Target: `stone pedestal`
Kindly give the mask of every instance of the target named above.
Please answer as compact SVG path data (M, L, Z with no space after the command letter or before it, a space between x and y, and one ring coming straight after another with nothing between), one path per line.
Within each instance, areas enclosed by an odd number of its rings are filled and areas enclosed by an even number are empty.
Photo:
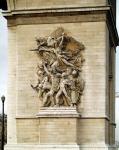
M105 144L106 143L101 143L83 144L79 144L78 137L79 139L79 134L82 132L79 132L80 125L80 120L82 119L81 114L77 111L76 107L54 107L56 108L48 107L41 107L38 114L36 114L36 117L39 121L39 132L38 130L39 136L39 145L38 143L34 144L23 143L17 144L7 144L7 147L6 145L5 150L49 150L116 150L118 149L114 146L110 146ZM32 126L32 124L28 124L31 126ZM28 119L28 118L29 117L25 118ZM92 134L94 134L93 131Z
M41 118L80 118L81 116L80 112L79 114L76 107L41 107L39 112L36 116L36 117Z
M47 149L48 144L49 145L49 149L69 149L76 149L76 150L80 147L77 144L77 119L81 118L80 117L80 115L77 111L76 108L68 108L62 107L60 108L41 108L37 116L38 117L40 121L39 134L40 134L39 138L39 142L44 145L44 147ZM45 147L45 143L47 146Z

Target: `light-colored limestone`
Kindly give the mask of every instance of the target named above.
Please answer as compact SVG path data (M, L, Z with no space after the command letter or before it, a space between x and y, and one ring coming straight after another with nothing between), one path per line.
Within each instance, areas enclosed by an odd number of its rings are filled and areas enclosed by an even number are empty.
M57 8L72 7L82 7L97 6L104 6L108 3L107 2L106 0L89 0L91 1L85 0L75 0L75 3L73 3L73 0L68 0L68 3L67 0L56 0L58 1L54 0L12 0L9 2L9 0L7 0L9 5L9 9L12 10L22 10L35 9L39 9L39 8L41 9L46 8L44 9L49 8ZM13 3L11 2L13 1ZM14 5L12 4L14 3Z
M86 84L83 98L86 100L82 100L83 105L87 105L85 106L87 107L84 106L84 113L82 113L82 115L86 113L86 111L88 115L93 113L94 114L98 112L103 114L104 116L105 114L105 104L104 106L105 101L104 99L105 93L104 88L105 90L105 78L106 74L105 69L106 66L104 57L105 55L105 48L104 44L106 39L105 34L105 22L96 23L90 22L88 23L81 23L83 24L78 23L72 24L73 23L63 24L59 24L62 26L72 33L73 36L82 41L83 41L84 45L86 45L86 49L84 55L86 61L85 61L83 69L84 75L84 79L86 82ZM21 25L17 27L17 40L18 68L18 86L18 99L18 103L17 101L18 107L17 112L20 116L22 113L29 114L33 114L38 112L39 106L38 107L39 101L35 93L30 86L30 81L35 83L35 75L33 70L35 70L37 65L38 61L37 55L30 52L29 49L36 46L35 45L34 38L39 36L46 35L51 31L58 26L60 25L58 24L53 24L55 25L49 24L50 25L46 24L42 25L27 25ZM98 102L98 109L95 104L94 106L95 98L95 94L97 95L96 102L97 104ZM33 36L28 36L26 39L26 36L28 34ZM88 35L92 35L93 39ZM33 109L33 107L35 108L36 106L37 110ZM97 32L101 33L97 35ZM97 43L101 44L97 46ZM92 107L96 107L95 109L93 108L92 110ZM99 27L100 29L102 31L99 31ZM36 97L31 97L34 95ZM102 100L104 102L101 102L101 98ZM95 60L96 55L97 59ZM76 30L75 26L77 26ZM35 103L35 105L32 104ZM99 112L98 110L99 107Z
M60 108L56 107L52 108L53 107L42 107L44 108L41 107L38 114L36 116L40 118L42 117L45 118L54 118L58 117L59 119L59 117L64 118L66 117L67 119L67 117L72 118L80 118L81 116L80 112L79 114L78 112L76 108L77 107L58 107Z
M9 34L8 32L9 37L8 42L9 40L9 48L8 53L11 55L8 55L8 60L9 62L8 69L9 67L8 72L8 77L9 75L8 81L8 85L7 100L8 104L7 102L7 113L9 114L7 120L7 136L9 140L8 139L7 143L16 143L16 122L15 118L16 114L16 99L17 95L16 90L16 65L17 61L16 54L16 28L14 27L10 28L9 29Z
M39 124L39 120L37 119L17 119L16 122L17 130L16 128L17 134L17 143L37 143L38 145L39 141L39 136L38 132Z
M14 150L12 149L19 150L30 150L34 149L35 150L40 150L38 149L43 150L116 150L118 149L114 146L111 146L103 144L99 144L85 145L81 146L77 145L70 144L72 145L50 145L52 144L48 145L38 145L34 144L36 145L31 144L27 145L28 144L20 144L14 145L16 144L12 145L13 144L6 146L6 150Z
M112 89L114 92L114 77L109 84L109 72L110 66L109 51L110 47L109 42L109 29L107 23L106 13L103 11L96 11L98 12L78 14L69 15L64 13L66 15L59 15L61 14L46 16L35 16L35 14L23 16L19 15L8 17L9 33L9 71L8 94L8 145L4 148L7 150L39 150L37 149L46 150L97 150L116 150L115 147L111 147L114 143L114 105L113 101L114 95L111 94ZM62 107L61 110L50 110L41 109L41 103L37 96L36 92L32 90L30 84L37 82L36 75L36 67L39 61L39 57L36 53L32 53L28 50L36 48L35 37L46 37L59 27L62 27L73 37L78 41L82 41L85 46L84 56L85 60L82 69L83 78L85 81L85 89L81 99L81 102L78 108L77 108L81 115L81 119L77 117L77 112L74 110L64 111ZM44 1L38 0L30 2L30 0L17 0L15 4L15 9L12 4L12 10L24 9L24 13L28 9L48 7L51 7L51 1ZM106 4L105 0L84 0L78 1L73 5L71 0L67 2L62 0L61 1L57 0L52 3L52 7L73 6L97 6ZM113 49L112 58L114 61L115 58L115 54ZM115 64L113 63L113 69ZM110 90L108 89L110 84ZM51 116L49 117L50 112ZM38 5L42 3L42 5Z
M103 20L103 22L95 22L73 23L51 24L27 25L20 25L16 27L16 35L17 39L16 44L16 53L13 55L16 55L17 61L16 66L17 64L16 74L17 82L16 80L17 85L16 96L16 116L27 115L34 115L38 114L40 106L40 102L37 97L37 93L34 92L30 86L31 83L35 83L35 74L34 74L37 64L39 60L37 55L29 51L30 49L35 48L34 38L40 36L44 36L51 32L59 26L61 26L69 31L72 36L79 40L83 41L86 48L84 53L85 61L83 68L83 72L84 76L83 77L86 82L83 96L81 100L81 105L79 106L79 110L81 113L82 117L105 117L106 113L105 111L106 93L105 94L106 87L106 83L105 79L107 75L106 68L106 58L105 60L106 50L105 52L106 47L105 43L107 38L106 31L106 24ZM64 142L65 144L67 138L69 138L69 143L78 137L79 143L83 141L84 144L87 141L93 142L94 140L99 141L105 141L105 129L104 120L98 122L93 124L94 120L90 119L92 125L88 126L88 120L79 120L78 123L79 129L79 133L76 131L72 131L77 128L76 125L70 129L67 124L74 121L70 121L66 122L61 120L57 124L57 119L51 123L56 124L54 129L50 130L50 128L44 125L50 124L46 118L43 122L43 119L39 118L40 119L39 126L41 130L36 129L34 123L32 127L34 132L32 132L33 136L39 131L39 138L41 138L40 142L50 142L50 141L55 143L59 142L58 138L55 138L55 135L52 135L52 139L50 136L52 134L60 135L56 129L60 128L61 123L62 125L61 131L65 133L64 129L68 129L71 133L71 139L67 134L61 135L60 140L65 138ZM25 132L22 128L27 128L23 123L22 125L22 120L18 120L16 125L17 127L17 142L23 143L25 137L29 137L30 130L28 129L29 132ZM100 129L101 130L95 129L97 135L91 138L90 134L94 131L94 127L98 124ZM34 137L32 141L32 135L29 142L33 143L35 139ZM12 135L13 134L10 129L8 132ZM80 136L75 137L77 132ZM25 122L29 122L26 118ZM84 125L85 127L85 131L83 131ZM81 124L82 121L86 123ZM48 140L46 137L49 135ZM44 126L43 130L41 127ZM63 122L65 123L63 126ZM20 134L20 130L22 131ZM75 136L72 134L73 132ZM28 142L28 138L26 141ZM23 137L22 132L24 135ZM83 132L83 134L80 133ZM103 137L102 135L103 132Z

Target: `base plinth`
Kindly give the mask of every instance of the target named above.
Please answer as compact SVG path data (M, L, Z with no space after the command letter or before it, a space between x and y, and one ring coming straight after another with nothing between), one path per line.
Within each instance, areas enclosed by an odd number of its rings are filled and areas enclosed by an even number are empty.
M39 117L43 118L48 117L52 118L53 117L62 117L60 118L65 117L69 117L74 118L81 117L81 114L77 112L77 111L76 107L42 107L39 112L36 116Z
M64 145L77 143L77 121L79 117L80 119L80 113L77 112L76 107L42 107L39 112L36 116L40 120L39 131L39 138L40 144L53 144Z
M71 145L49 145L45 144L47 145L32 144L9 144L5 146L5 150L119 150L115 147L117 146L111 146L100 144L84 145L75 145L77 144Z
M5 146L5 150L117 150L116 146L110 146L103 143L98 143L86 144L78 145L79 141L78 142L78 137L80 133L78 133L78 127L80 127L80 122L79 122L81 117L80 112L79 114L76 108L77 107L42 107L39 112L36 116L39 121L39 124L37 129L37 133L39 133L38 140L36 143L24 143L12 144L8 144Z

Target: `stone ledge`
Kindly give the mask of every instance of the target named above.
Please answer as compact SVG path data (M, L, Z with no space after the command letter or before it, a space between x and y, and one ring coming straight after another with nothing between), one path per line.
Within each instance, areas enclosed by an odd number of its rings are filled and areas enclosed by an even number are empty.
M63 145L49 144L51 145L47 144L46 145L40 144L24 144L20 143L22 144L8 144L5 146L5 150L79 150L79 148L80 150L79 145L75 144Z
M17 119L37 119L35 115L34 116L22 115L18 115L14 118Z
M76 13L83 12L102 11L106 11L110 10L110 6L95 6L93 7L62 7L50 8L34 9L27 9L13 10L9 11L8 9L8 11L4 11L2 12L5 17L7 16L18 15L23 14L21 15L25 14L23 15L28 14L26 15L31 14L36 14L34 15L38 14L42 14L46 13L44 14L51 13L64 13L69 12L67 13L71 12L69 13L74 12L78 12Z
M81 114L77 112L77 111L76 107L41 107L39 113L35 116L38 118L47 118L51 117L49 118L55 117L53 118L58 117L63 118L61 117L65 118L63 117L74 118L72 117L76 118L80 118L81 116Z
M102 143L98 144L100 143L96 144L86 144L82 145L74 144L63 145L53 144L29 144L22 143L20 144L8 144L5 146L5 150L40 150L38 149L43 150L117 150L117 149L116 145L110 145L112 146L105 144Z

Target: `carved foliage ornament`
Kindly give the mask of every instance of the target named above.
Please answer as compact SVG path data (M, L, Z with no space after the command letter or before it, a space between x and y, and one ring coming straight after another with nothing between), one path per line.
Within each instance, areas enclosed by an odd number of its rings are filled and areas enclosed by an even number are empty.
M38 80L37 85L31 85L32 88L37 91L39 99L42 101L42 105L45 107L53 106L73 106L77 105L80 101L84 88L84 81L81 76L81 73L84 60L83 55L83 50L85 49L83 44L77 41L66 33L63 28L60 27L55 30L50 36L46 38L44 37L40 37L36 39L37 44L37 48L30 51L34 51L39 54L40 62L42 62L38 64L37 69L37 74Z

